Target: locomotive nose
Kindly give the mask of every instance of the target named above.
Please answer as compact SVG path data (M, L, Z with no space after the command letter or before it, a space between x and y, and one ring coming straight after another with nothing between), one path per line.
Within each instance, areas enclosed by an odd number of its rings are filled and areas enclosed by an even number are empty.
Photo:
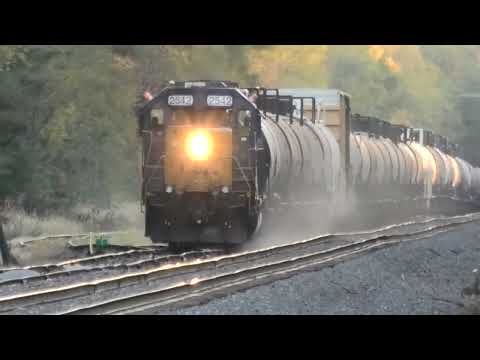
M165 176L166 184L174 187L177 192L220 192L222 188L232 188L232 129L219 127L201 128L190 126L171 126L167 129L166 144Z

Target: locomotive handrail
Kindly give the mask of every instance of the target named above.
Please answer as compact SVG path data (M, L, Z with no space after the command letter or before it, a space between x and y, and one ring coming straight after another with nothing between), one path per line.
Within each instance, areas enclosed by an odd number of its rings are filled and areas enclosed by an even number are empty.
M304 124L304 101L307 100L311 100L312 104L312 115L311 119L312 123L315 123L316 113L316 99L313 97L294 97L291 99L296 100L300 100L300 123L302 127Z
M288 113L290 116L290 121L292 122L294 109L293 102L293 97L286 95L278 95L280 94L272 95L264 94L259 97L258 102L258 108L262 111L264 116L269 112L276 115L275 121L278 122L280 115L284 115ZM288 104L287 108L281 107L281 104L287 102ZM273 100L275 101L268 101Z
M304 100L310 100L312 105L311 104L312 115L311 119L312 123L316 123L316 116L317 112L316 105L316 101L315 97L303 97L299 96L295 97L290 95L280 95L279 89L255 88L257 89L251 89L256 91L259 96L259 107L262 111L265 117L267 112L275 113L275 121L279 122L279 116L283 113L280 108L280 103L284 100L288 100L290 104L289 110L287 110L290 116L290 124L293 124L293 120L294 118L293 114L296 108L293 103L294 100L300 100L300 115L299 117L300 123L303 127L304 121ZM267 100L271 99L276 99L275 103L272 110L268 105ZM274 92L274 95L270 95L269 92Z
M246 183L249 190L250 194L252 193L251 191L251 187L250 185L247 177L243 170L243 169L239 164L238 159L235 158L237 157L232 156L231 158L235 163L237 167L240 171L242 175L243 179Z
M233 155L232 158L235 162L236 165L240 171L247 185L249 192L250 196L248 196L249 206L250 207L251 207L252 195L251 187L247 177L246 176L242 168L242 166L241 168L238 161Z
M149 179L144 179L143 183L142 194L142 198L143 198L145 194L145 190L150 183L150 181L154 178L153 175L155 174L155 170L148 178ZM162 168L164 167L162 166L154 166L156 165L150 166L145 166L144 164L144 167L150 167L157 171ZM163 160L166 156L167 155L163 155L159 157L159 160Z

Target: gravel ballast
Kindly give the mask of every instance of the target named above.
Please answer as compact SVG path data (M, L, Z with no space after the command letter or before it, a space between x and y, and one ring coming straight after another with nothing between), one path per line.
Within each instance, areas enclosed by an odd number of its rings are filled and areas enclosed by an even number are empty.
M312 272L301 273L285 279L213 300L206 304L169 312L150 312L161 314L180 314L184 315L263 314L271 315L276 314L294 315L313 314L459 314L465 311L463 306L472 290L480 265L480 223L466 225L452 232L439 235L433 238L396 245L348 260L344 262Z

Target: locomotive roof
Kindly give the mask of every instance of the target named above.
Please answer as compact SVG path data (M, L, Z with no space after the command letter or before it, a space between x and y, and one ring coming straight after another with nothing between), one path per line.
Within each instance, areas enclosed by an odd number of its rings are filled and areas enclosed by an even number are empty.
M185 80L181 81L175 81L169 86L174 87L186 88L197 87L203 87L210 88L214 87L223 88L238 88L239 84L235 82L228 80Z
M207 92L213 89L222 89L224 92L237 94L248 102L250 101L242 92L238 87L238 84L231 81L209 80L196 80L194 81L179 81L173 82L154 95L151 100L146 101L142 104L138 104L135 109L137 116L141 116L145 111L149 111L158 101L166 93L178 91L179 94L185 94L186 90L190 95L190 91L195 87L195 91Z

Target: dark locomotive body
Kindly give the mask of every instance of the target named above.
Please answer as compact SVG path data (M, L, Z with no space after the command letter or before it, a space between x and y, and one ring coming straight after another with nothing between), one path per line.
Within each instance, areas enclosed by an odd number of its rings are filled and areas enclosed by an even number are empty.
M338 216L339 204L347 204L354 198L358 201L396 201L408 199L430 199L441 196L471 198L480 194L480 171L455 155L454 147L445 139L425 130L392 125L378 119L350 114L350 96L337 90L322 91L317 89L239 89L237 84L228 82L198 81L176 83L167 87L138 111L139 130L142 140L142 196L146 217L145 234L155 242L186 245L201 244L240 244L246 241L259 226L265 210L293 206L307 209L316 206L322 212L311 212L320 217Z
M142 138L142 167L143 181L142 194L146 215L146 236L151 237L154 242L167 242L173 244L217 243L234 244L243 243L256 228L261 201L259 195L260 183L265 183L266 174L257 173L261 139L260 122L256 108L238 88L224 83L196 83L178 83L163 90L139 112L140 130Z

